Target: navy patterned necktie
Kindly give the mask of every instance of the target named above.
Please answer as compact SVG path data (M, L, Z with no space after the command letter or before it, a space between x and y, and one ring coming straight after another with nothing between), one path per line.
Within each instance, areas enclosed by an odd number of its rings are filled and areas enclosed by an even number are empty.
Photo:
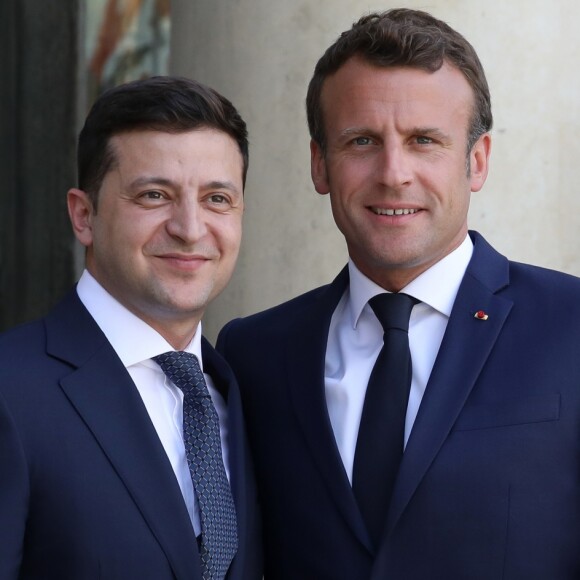
M223 580L231 562L236 553L238 544L235 506L223 463L218 415L214 406L196 356L190 353L179 351L173 351L154 357L167 377L184 392L183 413L183 434L186 456L200 510L201 528L201 545L200 554L203 580Z
M355 451L353 470L353 491L373 542L377 548L386 521L389 504L403 453L405 423L412 373L408 334L409 321L412 308L418 301L408 295L383 293L372 298L369 303L383 327L383 346L374 365L367 388Z

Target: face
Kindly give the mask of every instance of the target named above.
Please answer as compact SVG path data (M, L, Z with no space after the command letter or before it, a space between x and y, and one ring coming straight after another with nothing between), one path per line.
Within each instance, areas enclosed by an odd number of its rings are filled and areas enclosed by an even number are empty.
M406 67L381 68L354 57L325 81L321 96L327 140L326 154L315 142L311 144L313 182L319 194L329 193L335 221L345 237L350 257L365 275L388 290L397 291L461 244L467 233L467 214L471 192L481 189L487 175L490 141L488 133L481 137L467 156L467 135L473 108L473 92L460 71L448 65L433 73Z
M208 128L175 134L153 131L136 131L113 136L110 142L116 160L105 177L98 195L98 212L95 213L85 192L73 189L68 194L69 210L76 236L87 249L87 268L100 284L122 304L157 330L176 348L183 348L189 342L208 303L225 287L233 271L240 245L243 208L242 157L236 142L225 133Z

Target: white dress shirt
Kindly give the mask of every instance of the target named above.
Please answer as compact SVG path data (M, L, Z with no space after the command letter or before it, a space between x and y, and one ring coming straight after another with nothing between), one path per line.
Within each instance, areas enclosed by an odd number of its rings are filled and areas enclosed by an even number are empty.
M152 357L175 350L157 331L127 309L113 297L85 270L78 283L77 290L80 299L103 332L129 373L137 388L173 469L186 504L196 535L201 533L198 503L194 492L193 485L186 458L183 439L183 393L166 376ZM210 394L219 418L222 450L226 471L229 479L227 439L227 410L225 400L215 388L211 378L204 373ZM197 356L203 372L203 362L201 354L201 322L192 340L185 350Z
M329 415L337 444L345 469L351 483L355 449L367 386L373 366L383 345L383 329L368 303L372 297L386 291L361 273L350 259L348 264L350 280L349 286L334 311L330 325L325 362L325 392ZM404 440L406 445L416 417L444 334L454 301L473 251L473 244L467 235L459 247L416 278L400 291L422 301L412 309L409 328L409 340L412 362L412 381L407 409Z

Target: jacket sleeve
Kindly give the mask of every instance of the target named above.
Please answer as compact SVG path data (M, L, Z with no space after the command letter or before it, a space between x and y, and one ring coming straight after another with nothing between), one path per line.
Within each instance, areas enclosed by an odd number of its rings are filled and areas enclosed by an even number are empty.
M0 580L16 580L19 576L19 571L23 554L23 543L27 516L29 489L29 482L27 466L23 447L14 421L9 412L8 407L4 399L0 393Z

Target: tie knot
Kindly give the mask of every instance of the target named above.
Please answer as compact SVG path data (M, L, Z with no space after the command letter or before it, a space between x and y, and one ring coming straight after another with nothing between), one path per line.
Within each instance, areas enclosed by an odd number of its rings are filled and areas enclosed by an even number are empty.
M407 332L409 327L409 321L411 312L414 305L420 301L404 293L382 293L369 300L370 305L382 326L385 332L389 329L399 329Z
M204 378L197 357L193 354L182 351L170 351L154 357L153 358L159 365L167 377L178 387L185 392L195 389L201 394L205 394L207 391Z

